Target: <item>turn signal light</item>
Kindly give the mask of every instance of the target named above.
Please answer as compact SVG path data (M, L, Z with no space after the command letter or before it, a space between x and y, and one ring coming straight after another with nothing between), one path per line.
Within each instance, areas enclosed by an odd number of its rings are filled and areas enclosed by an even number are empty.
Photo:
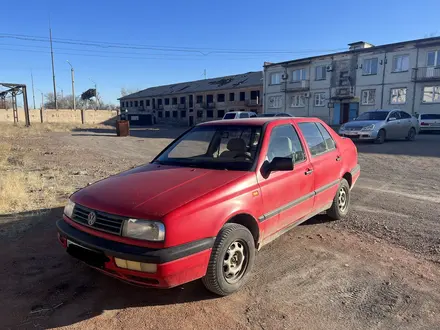
M114 258L116 265L120 268L138 271L142 272L155 273L157 270L157 265L155 264L138 262L136 261L132 261L118 258Z

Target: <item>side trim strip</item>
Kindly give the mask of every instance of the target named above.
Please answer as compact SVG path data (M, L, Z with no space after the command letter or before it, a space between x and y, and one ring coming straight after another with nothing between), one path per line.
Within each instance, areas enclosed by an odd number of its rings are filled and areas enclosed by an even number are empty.
M339 184L340 182L340 180L336 180L332 182L321 187L316 190L315 189L315 194L318 194L324 191L333 187L334 186Z
M353 175L360 171L360 165L358 164L349 172Z

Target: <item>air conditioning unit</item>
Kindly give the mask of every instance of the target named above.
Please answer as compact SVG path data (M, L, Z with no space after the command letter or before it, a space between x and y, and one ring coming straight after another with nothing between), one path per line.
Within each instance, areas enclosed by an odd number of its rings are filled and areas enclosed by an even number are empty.
M326 71L329 72L333 71L333 69L332 65L327 65L326 67Z
M309 98L310 97L310 93L308 92L307 92L303 94L305 98Z
M282 77L283 80L287 80L288 78L288 74L283 74Z

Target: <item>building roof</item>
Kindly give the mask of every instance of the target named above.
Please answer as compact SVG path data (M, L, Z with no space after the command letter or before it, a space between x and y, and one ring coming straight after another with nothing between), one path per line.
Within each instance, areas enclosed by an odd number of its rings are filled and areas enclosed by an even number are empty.
M262 78L262 71L250 72L242 74L194 81L160 86L148 88L138 92L118 98L121 100L139 98L154 97L165 96L174 94L193 93L208 91L235 89L256 86L262 86L263 83Z
M303 58L274 63L268 62L264 62L264 67L269 67L279 65L287 65L292 64L299 63L325 57L332 56L348 54L367 52L371 52L376 50L380 50L398 47L413 43L417 45L436 44L434 45L440 44L440 37L432 37L428 38L418 39L406 41L394 43L375 46L364 48L349 50L340 52L324 54ZM359 43L359 42L349 44L349 46Z

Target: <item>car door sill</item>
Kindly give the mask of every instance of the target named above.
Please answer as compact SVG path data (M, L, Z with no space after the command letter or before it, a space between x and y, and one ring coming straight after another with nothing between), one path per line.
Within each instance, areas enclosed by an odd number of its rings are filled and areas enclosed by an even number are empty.
M322 212L325 211L331 207L332 203L331 201L330 203L329 203L323 207L301 218L293 223L286 226L281 229L273 234L264 239L260 242L258 246L258 250L259 250L265 245L266 245L282 235L287 232L304 222L308 220Z

